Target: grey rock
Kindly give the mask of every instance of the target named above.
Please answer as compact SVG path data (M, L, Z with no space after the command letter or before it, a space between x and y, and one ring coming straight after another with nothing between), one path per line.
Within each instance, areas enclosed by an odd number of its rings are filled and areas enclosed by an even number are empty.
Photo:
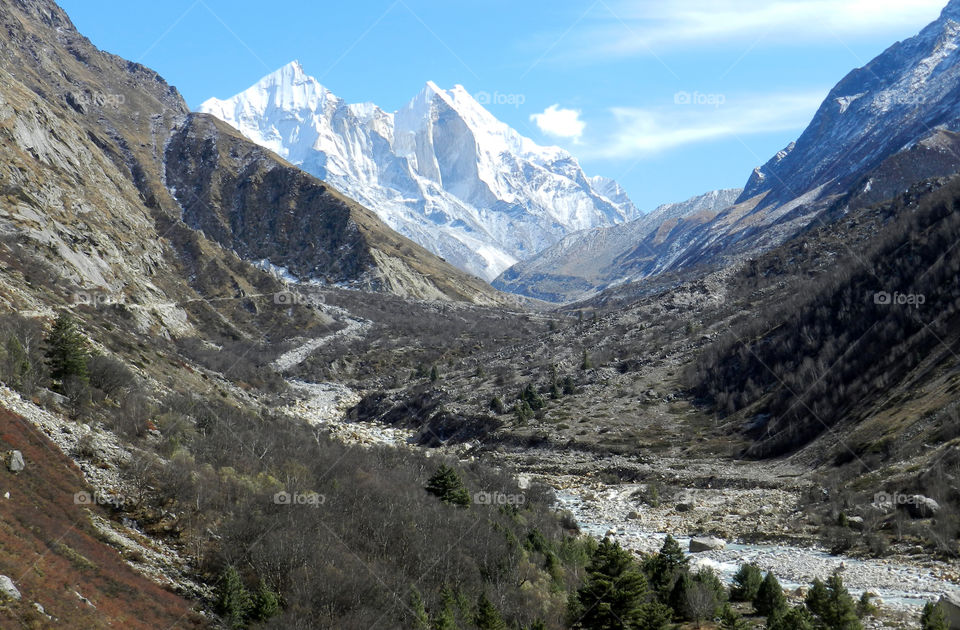
M960 628L960 592L954 592L943 595L938 602L944 611L948 627L952 630Z
M22 453L18 450L7 451L5 455L5 462L9 470L14 473L18 473L25 469L25 464Z
M725 541L716 537L711 536L707 537L695 537L690 540L689 549L690 553L696 553L724 549L726 545Z
M0 575L0 593L5 597L19 601L21 599L21 595L10 577L4 575Z
M907 511L912 518L918 519L931 518L939 512L940 508L939 504L934 500L928 497L921 495L914 495L909 498L906 504Z

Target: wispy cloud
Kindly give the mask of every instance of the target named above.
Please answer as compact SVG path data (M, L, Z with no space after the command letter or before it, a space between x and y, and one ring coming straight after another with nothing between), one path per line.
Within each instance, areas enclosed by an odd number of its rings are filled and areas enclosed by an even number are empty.
M817 92L781 93L743 97L729 97L719 94L677 93L672 104L659 108L616 107L611 109L612 125L603 138L590 138L579 153L584 157L607 159L642 158L687 145L761 133L802 129L806 126L827 93L825 89Z
M869 35L888 29L902 28L905 23L921 26L938 16L946 0L772 0L677 0L669 2L658 0L607 0L592 12L591 27L583 31L584 37L577 48L593 56L627 56L649 52L651 48L699 47L726 41L752 41L762 37L768 42L791 43Z
M530 119L545 134L556 137L578 140L582 135L586 125L580 118L581 112L577 110L562 108L555 104L548 107L544 112L531 115Z

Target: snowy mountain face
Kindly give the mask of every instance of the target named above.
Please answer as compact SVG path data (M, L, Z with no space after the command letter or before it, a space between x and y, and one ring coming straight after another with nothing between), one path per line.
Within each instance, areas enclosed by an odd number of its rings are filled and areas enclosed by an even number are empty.
M269 75L244 92L228 100L209 99L198 111L211 114L238 129L243 135L325 181L377 213L392 228L464 270L490 281L519 260L527 259L574 231L622 223L640 216L636 208L616 182L603 178L587 178L573 156L560 148L539 146L492 116L460 86L444 91L431 82L399 112L389 113L372 104L346 104L305 72L296 61Z
M958 130L960 124L960 0L951 0L938 19L916 36L892 46L865 66L849 73L830 93L801 137L754 172L742 194L741 201L766 193L762 206L782 203L822 186L825 193L843 191L865 172L870 170L891 155L911 146L939 129Z

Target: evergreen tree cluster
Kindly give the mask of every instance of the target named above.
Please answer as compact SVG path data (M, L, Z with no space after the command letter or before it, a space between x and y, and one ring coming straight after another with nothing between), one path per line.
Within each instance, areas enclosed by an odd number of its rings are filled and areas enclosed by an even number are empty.
M691 622L699 629L704 623L717 622L723 630L744 630L755 627L735 609L731 603L751 604L754 616L766 617L766 627L771 630L862 630L861 618L877 612L868 592L856 602L844 586L840 574L836 573L825 581L815 580L803 604L791 607L776 576L752 564L741 565L728 591L714 571L707 569L693 572L680 545L668 535L659 553L648 556L639 562L616 542L606 539L597 547L586 570L586 576L581 586L571 594L568 603L568 624L576 630L626 629L633 630L660 630ZM943 616L931 604L924 612L924 629L942 630L938 620Z

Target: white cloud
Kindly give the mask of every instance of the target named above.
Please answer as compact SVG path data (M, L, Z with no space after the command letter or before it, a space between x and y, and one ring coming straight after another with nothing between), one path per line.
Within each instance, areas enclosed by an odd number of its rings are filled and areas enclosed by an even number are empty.
M583 157L618 159L646 157L681 146L755 134L801 129L807 125L823 99L827 90L807 93L784 93L738 97L722 95L679 94L671 105L653 109L622 107L612 108L613 126L604 141L589 144L581 153Z
M577 110L562 108L555 104L548 107L544 112L531 115L530 118L543 133L552 136L577 140L581 137L587 124L579 118L581 112Z
M599 6L592 14L595 22L578 49L602 56L625 56L648 52L653 48L703 45L724 41L742 42L746 45L761 38L771 43L782 44L818 40L842 40L846 37L873 36L887 30L917 29L937 18L945 0L765 0L674 0L668 3L657 0L611 0Z

